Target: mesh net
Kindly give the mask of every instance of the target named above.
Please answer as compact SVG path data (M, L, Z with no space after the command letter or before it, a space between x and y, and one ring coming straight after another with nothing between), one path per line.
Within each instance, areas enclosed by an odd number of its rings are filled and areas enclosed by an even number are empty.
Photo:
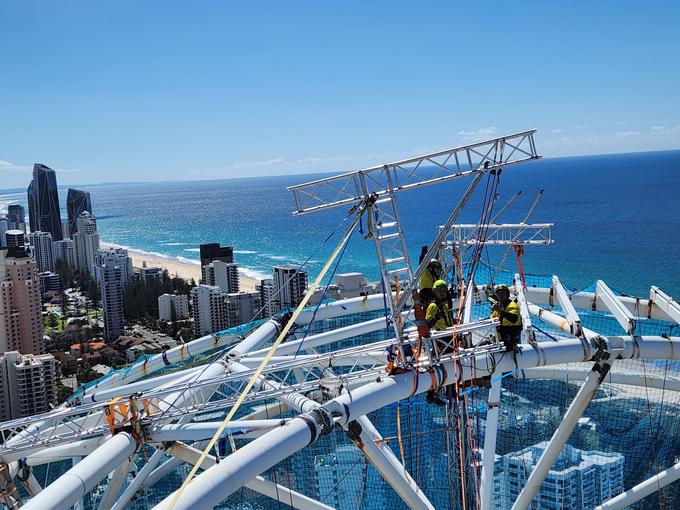
M542 485L531 507L538 509L590 509L679 461L680 385L676 361L617 360L599 388ZM387 406L368 415L383 439L436 509L475 509L480 507L480 475L488 412L488 390L475 386L463 393L463 399L447 398L445 407L432 406L420 395ZM498 421L492 509L509 510L590 370L593 363L571 364L512 372L503 377ZM267 480L309 496L335 509L406 509L404 502L366 459L344 431L337 429L261 474ZM274 499L244 487L225 499L217 509L273 509L293 507L291 496L282 489ZM178 488L189 470L187 466L172 467L151 487L141 491L128 508L148 509ZM295 334L300 338L385 316L384 310L316 321ZM621 335L625 332L614 317L603 311L577 310L585 327L604 335ZM630 507L635 509L680 508L680 487L673 483ZM383 329L317 348L316 352L322 353L391 338L393 334L387 323ZM677 325L642 317L637 322L636 335L677 335ZM292 410L280 415L278 403L273 399L245 405L238 416L264 410L264 417L294 417ZM539 318L533 317L538 342L560 342L566 334ZM35 472L39 482L52 480L71 465L67 462L38 467ZM106 479L86 497L85 508L96 508L108 483ZM549 276L525 274L528 286L547 287L552 283ZM473 318L488 317L489 309L483 301L473 308ZM488 281L494 270L481 264L476 281ZM512 284L510 272L497 271L493 282ZM219 453L222 457L233 451L230 440L219 441ZM235 393L241 386L225 385L220 391L225 394ZM140 470L147 457L137 457L134 471ZM212 413L209 420L221 420L225 413ZM560 307L545 306L543 307L561 315ZM235 448L246 442L234 440Z

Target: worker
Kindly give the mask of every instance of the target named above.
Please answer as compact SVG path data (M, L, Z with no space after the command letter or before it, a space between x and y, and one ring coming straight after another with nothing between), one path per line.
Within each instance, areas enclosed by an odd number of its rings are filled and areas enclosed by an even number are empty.
M447 302L448 294L448 288L447 283L443 280L436 280L433 285L434 300L427 305L426 314L426 320L430 328L435 330L440 331L452 326L452 322Z
M436 280L433 284L434 300L427 306L426 313L426 320L429 327L434 330L438 331L442 331L452 326L452 321L447 303L448 291L447 283L443 280ZM425 398L427 402L440 406L445 405L445 401L440 398L437 389L432 388L427 393ZM447 338L438 338L438 341L449 348L441 349L445 352L450 350L450 344L452 340L452 335Z
M440 279L442 270L441 263L436 259L432 259L428 264L425 270L421 275L419 284L421 301L425 308L431 302L435 300L435 295L433 291L433 284Z
M495 297L490 318L500 318L499 334L508 351L514 351L515 347L520 343L522 327L522 321L518 303L510 298L510 291L507 285L500 285L496 287L494 295Z

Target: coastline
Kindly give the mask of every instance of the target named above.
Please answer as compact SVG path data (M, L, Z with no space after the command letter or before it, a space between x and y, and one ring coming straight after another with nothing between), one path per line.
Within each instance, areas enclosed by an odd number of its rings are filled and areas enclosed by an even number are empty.
M144 262L150 266L158 266L168 270L171 275L176 275L188 281L194 279L197 284L201 277L201 269L199 264L181 261L169 256L164 256L130 248L128 247L122 247L126 249L134 267L139 268L143 266ZM240 283L240 287L241 291L254 292L256 284L259 284L259 281L245 274L243 270L239 267ZM101 248L118 248L122 246L101 241L100 244Z

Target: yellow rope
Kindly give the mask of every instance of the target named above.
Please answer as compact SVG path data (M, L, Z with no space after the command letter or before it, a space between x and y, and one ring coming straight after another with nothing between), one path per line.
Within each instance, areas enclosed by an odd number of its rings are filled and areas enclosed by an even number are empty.
M169 510L173 509L177 501L185 489L191 481L202 464L230 421L238 410L255 383L274 354L279 345L287 335L290 329L304 308L344 245L349 239L354 229L365 211L364 207L356 217L354 221L347 231L342 239L294 312L290 319L284 327L242 392L236 402L227 415L219 428L203 451L198 460L179 489L175 492L169 506Z

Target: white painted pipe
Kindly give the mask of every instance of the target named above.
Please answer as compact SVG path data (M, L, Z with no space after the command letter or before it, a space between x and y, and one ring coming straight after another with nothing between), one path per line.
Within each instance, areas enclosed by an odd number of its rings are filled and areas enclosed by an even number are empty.
M122 464L115 469L104 494L99 503L98 510L110 510L117 497L126 478L133 464L132 457L124 460Z
M83 456L88 455L97 449L109 436L104 436L96 438L76 441L48 448L41 447L37 447L26 452L26 450L6 455L5 457L14 461L25 456L27 465L32 466L36 466L70 459L76 456Z
M544 309L532 303L527 303L527 307L530 313L535 316L570 335L571 333L571 325L567 319L549 310ZM597 337L597 333L582 326L583 333L586 338L591 339Z
M642 298L623 296L617 296L617 298L632 314L643 317L647 317L649 313L648 297ZM538 287L528 287L524 292L527 300L539 305L549 305L550 288ZM575 308L585 310L593 310L592 305L595 298L595 293L589 292L579 292L570 295L570 299ZM651 318L660 320L673 322L673 318L668 315L658 306L652 306ZM598 296L595 302L595 309L601 311L607 311L604 301Z
M332 358L332 365L336 367L342 366L367 365L385 364L385 350L379 351L372 351L356 354L334 355ZM328 366L329 359L318 355L298 355L297 357L291 356L274 356L268 361L272 365L279 363L298 362L300 366ZM258 367L264 358L242 358L239 362L250 369Z
M200 366L190 368L180 371L124 385L87 394L81 397L81 402L85 403L90 402L104 402L116 397L124 396L128 396L138 392L154 389L170 382L177 384L180 380L184 380L190 375L199 372L205 368L204 366Z
M332 508L315 500L283 486L267 480L259 476L257 476L247 483L245 486L259 493L298 509L303 510L333 510ZM192 465L196 464L200 457L201 451L197 449L181 445L174 445L170 447L169 452L173 455ZM213 467L216 463L215 457L209 454L205 459L202 464L205 468Z
M177 441L190 442L211 439L221 425L221 422L202 422L196 423L163 425L151 428L146 433L146 440L152 442L157 442L161 443L171 441ZM284 425L287 420L279 419L273 419L271 420L264 420L232 421L225 427L221 437L226 437L231 434L241 439L258 437L273 429Z
M152 471L147 478L143 481L141 485L141 489L150 488L170 473L182 465L182 461L173 457L164 462L159 466Z
M331 302L320 305L316 314L315 320L320 320L344 316L359 313L373 311L383 309L385 305L384 293L345 299ZM314 308L310 307L307 310L303 310L296 321L296 324L307 324L311 321L314 314Z
M300 450L310 443L318 433L315 422L310 419L294 418L284 426L257 439L244 446L219 463L200 474L187 486L183 493L174 503L173 510L195 510L213 508L228 495L234 492L274 464ZM169 510L175 496L174 492L153 508ZM227 473L221 467L227 464Z
M595 510L623 510L638 501L658 491L662 488L680 479L680 462L671 467L651 477L632 488L600 505L595 508Z
M227 356L230 358L237 358L250 351L257 348L266 342L273 339L278 335L280 328L280 323L274 320L270 320L263 324L228 351Z
M481 503L480 510L491 510L493 501L493 493L497 432L501 393L502 380L499 377L492 382L488 397L488 407L485 428L485 433L482 463L481 482L481 494L480 492Z
M121 432L108 440L93 453L89 455L70 469L51 484L43 489L40 493L23 507L27 510L66 510L82 498L97 484L113 470L133 454L137 446L136 442L129 433Z
M308 349L316 348L328 344L386 328L386 322L384 317L356 324L347 326L326 332L308 336L304 341L302 339L290 341L280 344L275 353L276 356L289 355ZM247 357L263 357L268 353L269 349L261 349L244 354ZM302 343L304 348L299 348Z
M142 467L130 484L128 485L112 507L111 510L124 510L133 497L141 488L144 482L157 466L165 455L165 451L161 450L156 450Z
M659 375L628 372L624 373L611 369L604 382L607 383L661 389L668 391L680 391L680 377L674 376L668 376L664 377ZM586 368L574 367L565 368L549 367L539 367L527 369L523 371L521 377L528 379L543 379L562 380L572 382L585 380L590 371Z

